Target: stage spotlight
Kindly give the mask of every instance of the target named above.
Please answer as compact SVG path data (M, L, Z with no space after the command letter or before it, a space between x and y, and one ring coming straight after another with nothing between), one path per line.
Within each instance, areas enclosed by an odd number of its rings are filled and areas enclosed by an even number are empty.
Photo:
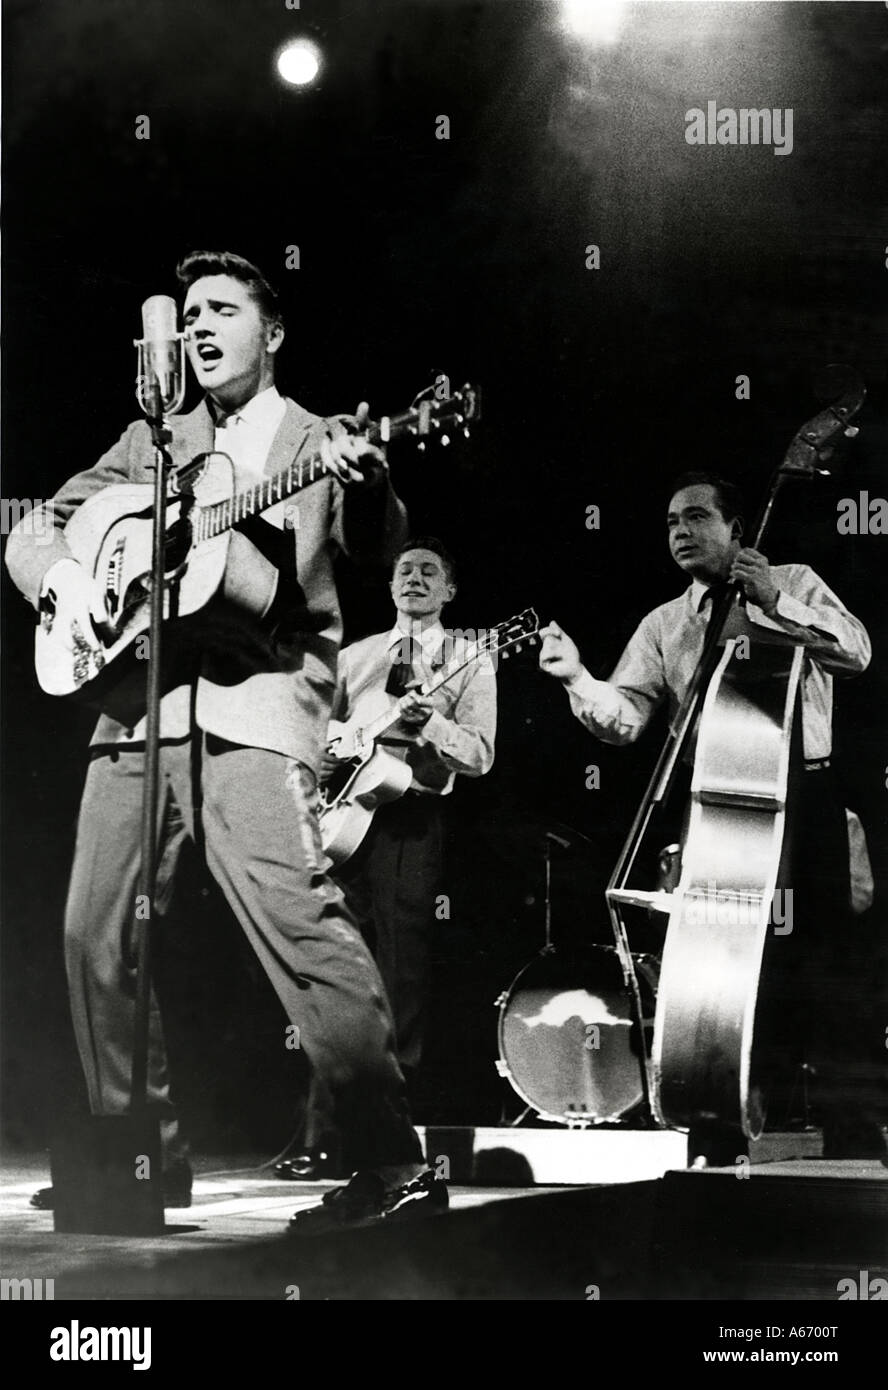
M593 44L607 44L615 42L618 38L626 6L625 0L560 0L563 27L573 36Z
M320 72L322 64L321 51L315 43L305 37L288 42L278 53L276 64L279 75L287 83L294 86L305 87L314 82Z

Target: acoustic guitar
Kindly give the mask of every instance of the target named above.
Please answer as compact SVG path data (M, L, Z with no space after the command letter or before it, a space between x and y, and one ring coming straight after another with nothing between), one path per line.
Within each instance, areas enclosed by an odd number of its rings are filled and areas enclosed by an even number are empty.
M35 670L40 687L48 694L100 702L104 695L132 674L133 649L149 628L149 595L152 560L153 484L110 485L85 500L72 515L63 532L73 555L91 578L92 631L62 630L57 618L57 595L45 586L40 598L35 644ZM171 623L202 613L218 594L234 613L260 618L269 610L277 589L279 570L238 531L246 523L329 475L319 452L298 460L246 490L236 491L234 465L227 454L215 451L200 455L172 475L169 487L165 532L164 621ZM468 384L447 398L418 399L406 412L371 425L365 433L370 443L383 445L400 436L413 436L423 445L427 437L436 435L446 444L446 427L467 428L480 417L480 395ZM238 549L237 565L228 566L232 546Z

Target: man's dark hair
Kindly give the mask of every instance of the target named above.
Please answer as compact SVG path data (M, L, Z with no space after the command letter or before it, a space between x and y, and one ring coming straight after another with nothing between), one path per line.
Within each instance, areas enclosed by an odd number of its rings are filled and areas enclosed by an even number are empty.
M686 471L675 478L671 483L669 497L684 489L695 486L707 485L713 488L716 502L724 520L728 522L738 519L743 523L744 513L744 504L741 492L735 484L715 473L703 471Z
M257 306L265 325L283 325L277 294L259 269L246 259L234 253L200 250L196 250L187 254L177 265L176 274L179 283L185 293L197 280L208 276L227 275L242 283Z
M393 563L393 571L401 557L407 552L418 549L428 550L440 558L444 566L448 581L454 585L456 581L456 567L454 559L443 543L437 537L421 535L410 539L398 550Z

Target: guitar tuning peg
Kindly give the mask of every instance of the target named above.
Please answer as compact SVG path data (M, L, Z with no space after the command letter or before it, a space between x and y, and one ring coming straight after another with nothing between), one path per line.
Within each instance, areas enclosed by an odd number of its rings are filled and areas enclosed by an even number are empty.
M418 452L425 452L426 445L424 440L420 440L417 445Z
M471 433L470 428L467 424L463 429L463 434L466 439L470 438Z
M449 435L443 433L440 438L440 443L443 448L449 446L450 440Z

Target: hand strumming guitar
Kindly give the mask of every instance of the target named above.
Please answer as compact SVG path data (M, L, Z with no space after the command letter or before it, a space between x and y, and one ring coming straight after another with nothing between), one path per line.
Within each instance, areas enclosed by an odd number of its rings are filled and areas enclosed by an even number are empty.
M427 723L433 711L434 707L430 699L423 696L417 691L408 691L406 695L401 697L401 721L411 727L419 728Z

